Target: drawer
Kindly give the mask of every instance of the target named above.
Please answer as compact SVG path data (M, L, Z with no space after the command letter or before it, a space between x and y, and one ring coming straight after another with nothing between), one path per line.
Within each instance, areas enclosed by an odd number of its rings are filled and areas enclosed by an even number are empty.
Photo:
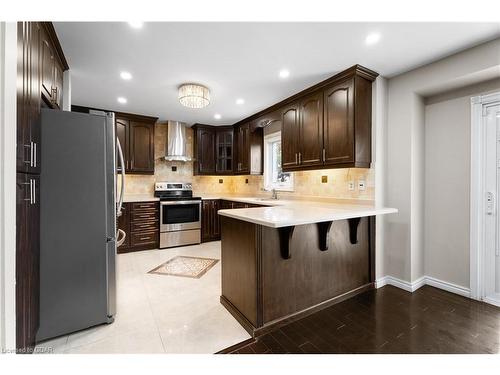
M157 231L154 231L150 232L131 233L131 246L137 246L151 244L156 244L158 241L158 236L159 232Z
M154 211L154 210L158 211L159 209L159 203L157 202L133 202L132 205L132 211L139 210L143 210Z
M136 221L142 221L140 222L149 221L154 221L158 220L160 214L156 211L132 211L130 215L131 219L132 222Z
M133 232L138 231L142 231L159 230L159 226L158 221L154 221L146 222L138 221L140 222L132 222L131 225L131 231Z

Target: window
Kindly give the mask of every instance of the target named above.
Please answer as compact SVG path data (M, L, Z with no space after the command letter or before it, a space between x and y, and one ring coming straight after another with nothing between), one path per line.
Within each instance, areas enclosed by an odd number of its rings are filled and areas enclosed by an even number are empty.
M281 165L281 132L278 132L265 136L264 141L264 189L269 190L274 189L284 191L293 191L294 186L293 183L293 174L289 172L283 172Z

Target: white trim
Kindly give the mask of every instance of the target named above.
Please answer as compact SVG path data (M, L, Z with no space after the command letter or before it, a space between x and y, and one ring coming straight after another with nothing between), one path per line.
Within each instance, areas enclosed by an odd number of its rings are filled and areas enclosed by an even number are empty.
M269 157L269 144L274 142L281 141L281 130L264 136L264 168L263 177L264 190L270 191L274 188L276 191L293 192L294 190L294 174L289 172L290 176L291 187L279 187L271 186L269 179L270 179L270 171L271 167Z
M500 307L500 301L498 299L494 299L489 297L485 297L484 299L483 297L483 301L489 304Z
M452 283L448 282L428 276L425 276L425 284L453 293L467 297L471 298L471 290L468 288Z
M16 223L16 121L17 47L17 24L13 22L0 22L0 173L1 177L0 182L0 348L7 349L14 349L16 343L15 278Z
M414 292L423 286L428 285L453 293L467 297L470 297L470 289L456 284L437 279L433 277L429 276L423 276L416 280L412 282L405 281L392 276L385 276L381 278L376 280L375 285L377 289L382 287L386 285L391 285L399 288L409 292Z
M485 155L485 145L484 114L484 109L500 102L500 93L494 93L490 94L476 96L471 98L471 122L470 126L471 134L471 152L470 157L471 163L470 186L470 297L477 300L482 300L484 296L484 257L485 247L484 240L485 232L484 211L483 196L486 172Z

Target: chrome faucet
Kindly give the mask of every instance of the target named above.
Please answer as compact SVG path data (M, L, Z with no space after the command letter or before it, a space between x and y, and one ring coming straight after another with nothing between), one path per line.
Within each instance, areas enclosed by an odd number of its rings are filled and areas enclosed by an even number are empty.
M271 199L276 200L278 200L278 191L277 193L276 189L273 188L272 190L272 194Z

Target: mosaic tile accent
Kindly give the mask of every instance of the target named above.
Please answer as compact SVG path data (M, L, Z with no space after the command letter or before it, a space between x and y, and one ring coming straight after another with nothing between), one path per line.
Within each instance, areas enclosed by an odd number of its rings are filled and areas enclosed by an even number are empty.
M169 275L182 277L199 278L205 274L209 270L220 260L217 259L182 256L177 256L162 264L147 273L154 274Z

